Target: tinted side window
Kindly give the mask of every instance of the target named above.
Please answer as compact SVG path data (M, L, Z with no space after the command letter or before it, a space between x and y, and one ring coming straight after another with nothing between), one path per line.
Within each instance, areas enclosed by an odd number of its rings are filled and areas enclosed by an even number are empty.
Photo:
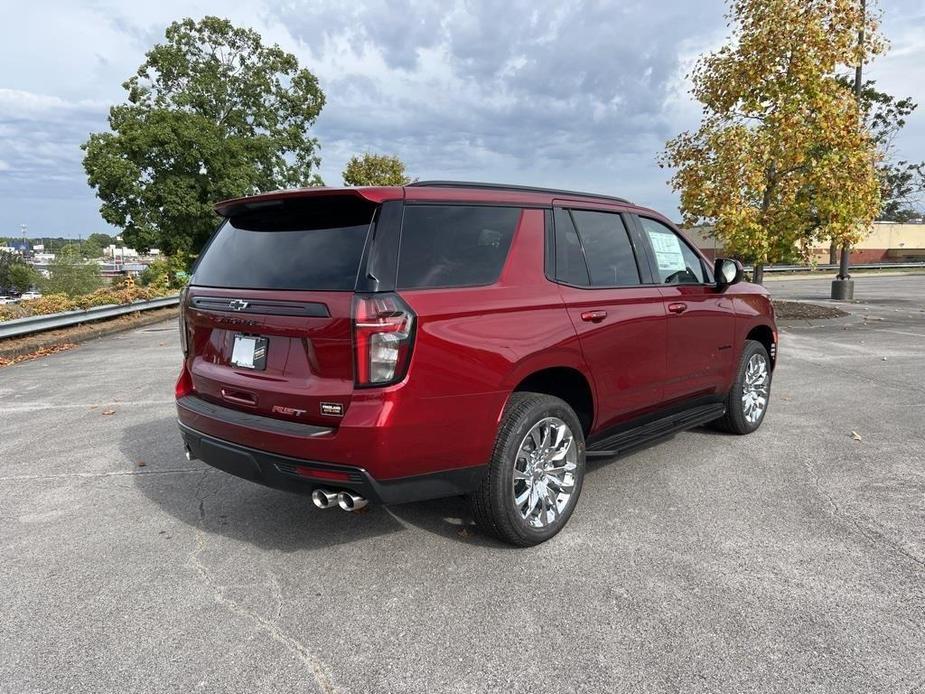
M521 212L520 208L440 205L409 205L405 208L401 238L398 272L398 287L406 289L425 287L453 287L486 285L496 281L505 262Z
M588 268L592 285L605 287L635 285L640 284L640 278L633 249L627 231L619 214L579 210L572 210L570 213L578 231Z
M587 267L577 233L570 214L567 210L556 208L555 213L556 245L556 276L559 281L578 286L590 286L590 281Z
M659 222L645 217L639 217L640 223L650 242L655 258L658 281L667 284L701 284L705 282L703 266L698 255L692 251L679 235L670 228Z

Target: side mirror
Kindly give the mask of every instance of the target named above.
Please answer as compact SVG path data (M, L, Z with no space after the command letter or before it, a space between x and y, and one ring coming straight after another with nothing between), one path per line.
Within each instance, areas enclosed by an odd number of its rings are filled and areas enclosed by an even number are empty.
M732 259L718 258L714 264L714 274L717 287L722 288L742 281L744 273L743 265L737 260Z

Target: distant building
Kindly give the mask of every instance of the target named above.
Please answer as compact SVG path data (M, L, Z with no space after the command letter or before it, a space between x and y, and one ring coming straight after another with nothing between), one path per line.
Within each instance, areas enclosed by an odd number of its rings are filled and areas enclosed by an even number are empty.
M851 250L851 263L879 263L921 261L925 260L925 224L902 224L890 222L874 222L867 236ZM702 226L684 230L691 240L710 259L722 256L723 244L712 235L712 226ZM815 262L824 264L829 262L829 245L816 247L812 251L812 256Z
M24 255L31 251L29 244L26 242L10 240L7 246L0 246L0 251L17 255Z
M118 248L115 244L111 244L103 250L104 257L111 258L115 261L123 261L128 258L139 258L139 253L135 249L122 246Z

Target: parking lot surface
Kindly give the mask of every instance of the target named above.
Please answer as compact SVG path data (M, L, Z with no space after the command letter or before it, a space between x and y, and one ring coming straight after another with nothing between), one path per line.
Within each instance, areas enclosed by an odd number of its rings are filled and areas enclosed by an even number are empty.
M925 276L859 278L849 318L784 325L771 405L762 429L750 437L734 437L699 428L590 468L578 508L567 528L551 542L525 551L498 544L471 529L464 502L454 499L348 513L315 510L308 499L263 488L184 459L171 397L180 356L174 324L160 324L87 343L77 349L0 370L0 692L290 692L623 691L914 692L925 686ZM773 280L767 286L780 298L824 298L827 280Z

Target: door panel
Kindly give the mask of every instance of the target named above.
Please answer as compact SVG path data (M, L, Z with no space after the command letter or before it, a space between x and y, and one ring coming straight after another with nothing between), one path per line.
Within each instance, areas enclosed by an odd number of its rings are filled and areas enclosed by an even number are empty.
M658 405L662 401L665 372L666 321L664 302L658 287L641 285L640 266L627 226L627 220L618 210L596 209L576 209L571 207L555 209L556 271L562 297L578 335L584 357L594 380L597 407L595 429L605 428Z
M667 401L724 392L728 388L733 366L734 313L732 301L714 287L706 285L679 285L661 288L667 313L667 377L664 396Z
M562 285L560 291L579 337L583 354L594 378L597 397L596 429L606 428L640 412L658 405L663 399L662 388L665 371L666 318L663 298L658 288L646 287L607 289L583 289Z
M705 395L720 394L728 389L733 368L735 319L733 302L712 284L704 260L676 230L661 221L641 216L636 216L640 241L645 244L653 281L659 283L667 318L667 366L664 395L667 402Z

